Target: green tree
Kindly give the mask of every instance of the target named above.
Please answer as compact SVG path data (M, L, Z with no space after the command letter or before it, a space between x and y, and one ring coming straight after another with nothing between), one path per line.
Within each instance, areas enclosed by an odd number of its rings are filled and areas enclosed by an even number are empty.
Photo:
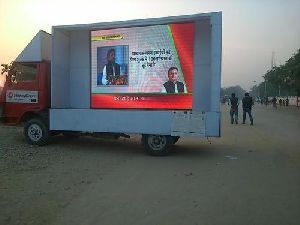
M283 96L300 95L300 48L292 57L287 60L285 64L277 67L275 67L270 70L266 72L264 76L265 82L263 82L258 85L256 85L251 88L251 92L255 95L263 96L267 95L268 96L276 96L280 95Z
M297 96L299 96L300 94L300 49L299 49L296 54L293 55L285 64L278 67L275 67L271 70L266 72L265 76L264 76L267 82L273 85L277 85L283 89L288 89L292 92L296 92Z
M15 70L14 61L10 62L12 63L6 64L1 64L1 75L4 75L6 78L6 82L10 82L14 83L16 82L17 74L18 76L18 72L19 71Z

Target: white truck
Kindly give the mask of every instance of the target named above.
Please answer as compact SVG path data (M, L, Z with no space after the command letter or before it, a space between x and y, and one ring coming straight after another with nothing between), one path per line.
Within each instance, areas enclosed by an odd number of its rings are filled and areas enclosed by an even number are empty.
M219 106L221 75L222 26L222 12L215 12L193 15L159 18L77 25L53 26L51 35L40 31L17 58L14 63L25 76L29 70L35 83L28 86L30 79L24 79L4 86L3 116L6 123L17 123L24 122L24 135L29 144L45 145L51 135L61 133L68 134L111 134L128 137L128 134L142 134L142 144L150 155L165 155L169 153L172 146L181 137L187 136L200 137L220 137L220 104ZM9 115L17 107L19 114Z

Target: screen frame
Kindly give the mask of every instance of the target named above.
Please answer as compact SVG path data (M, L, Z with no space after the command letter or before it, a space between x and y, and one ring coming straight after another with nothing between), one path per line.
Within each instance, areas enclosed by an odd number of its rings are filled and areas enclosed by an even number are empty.
M188 19L190 20L182 21L176 21L178 22L171 21L159 23L155 23L147 24L120 26L116 26L101 28L94 27L93 29L89 30L89 49L90 71L90 108L93 109L97 109L102 110L100 109L122 110L147 110L151 111L166 110L183 110L188 111L192 110L193 106L193 100L191 100L191 102L190 107L183 107L185 108L180 107L164 108L166 107L159 108L145 107L147 108L135 107L122 108L116 107L107 107L103 108L99 107L93 107L93 98L92 100L94 94L92 92L92 68L91 70L92 64L92 42L91 40L93 31L111 30L123 28L128 29L138 27L149 27L159 25L167 25L167 26L171 24L184 24L191 23L195 24L195 20ZM193 97L193 90L192 92L182 93L178 94L177 92L176 94L170 93L104 93L99 95L122 95L139 96L143 95L144 96L151 97L156 95L167 96L173 96L175 97L181 95L189 95L192 99ZM192 81L194 78L194 73L192 73ZM196 33L195 32L194 35L194 39L196 35ZM192 66L193 68L194 66L194 62Z

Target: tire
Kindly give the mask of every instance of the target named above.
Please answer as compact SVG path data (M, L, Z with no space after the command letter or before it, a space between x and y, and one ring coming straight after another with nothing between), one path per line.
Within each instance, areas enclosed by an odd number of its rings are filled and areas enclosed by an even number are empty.
M47 144L49 140L49 131L48 127L42 119L38 118L34 118L29 120L25 123L24 129L24 133L25 139L29 144L34 145L42 146Z
M148 154L154 156L163 156L167 155L171 153L171 147L173 143L173 140L171 136L165 135L149 135L143 134L142 137L142 143L147 153Z

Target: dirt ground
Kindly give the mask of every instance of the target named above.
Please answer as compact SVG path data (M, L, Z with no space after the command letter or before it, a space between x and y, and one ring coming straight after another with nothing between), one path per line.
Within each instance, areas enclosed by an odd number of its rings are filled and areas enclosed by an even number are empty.
M229 124L228 106L222 106L222 138L210 138L211 144L205 139L181 138L175 147L175 153L167 157L152 157L145 154L140 142L140 136L135 136L130 139L109 140L86 137L75 139L67 139L62 136L56 136L48 146L38 147L27 145L24 140L21 128L0 125L0 224L7 225L16 224L71 225L103 225L128 224L133 225L150 224L179 225L186 224L190 225L203 224L215 225L226 224L231 225L252 224L292 225L300 223L300 110L293 107L276 109L259 105L254 108L254 126L238 124L234 125Z

